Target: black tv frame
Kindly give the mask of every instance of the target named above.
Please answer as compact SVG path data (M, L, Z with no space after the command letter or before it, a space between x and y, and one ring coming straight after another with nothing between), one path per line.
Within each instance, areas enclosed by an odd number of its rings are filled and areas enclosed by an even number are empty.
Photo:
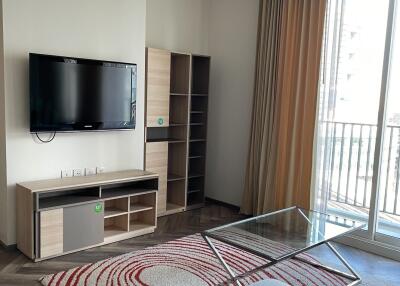
M137 80L137 64L133 63L113 61L102 60L55 55L35 53L29 53L29 89L30 111L30 133L44 133L55 132L59 133L70 132L103 131L117 131L115 130L127 131L135 129L136 125ZM116 65L131 66L132 70L131 95L131 121L109 122L81 122L44 126L45 125L37 126L32 126L32 91L34 83L32 79L33 75L31 62L33 57L45 57L64 62L66 60L76 64L81 63L100 65Z

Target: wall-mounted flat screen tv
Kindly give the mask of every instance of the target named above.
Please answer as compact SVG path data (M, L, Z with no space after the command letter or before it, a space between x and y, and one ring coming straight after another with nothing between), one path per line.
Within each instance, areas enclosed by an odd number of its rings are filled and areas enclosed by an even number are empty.
M135 129L137 73L137 64L95 60L38 54L30 53L29 58L30 98L30 132L62 132L96 130Z

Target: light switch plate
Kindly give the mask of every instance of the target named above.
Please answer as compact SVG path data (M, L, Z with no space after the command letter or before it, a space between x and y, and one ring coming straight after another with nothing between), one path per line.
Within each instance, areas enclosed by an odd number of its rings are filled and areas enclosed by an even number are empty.
M66 170L61 170L61 178L71 177L73 176L73 172L74 171L70 170L64 169Z
M96 168L85 168L85 176L95 175L96 173Z

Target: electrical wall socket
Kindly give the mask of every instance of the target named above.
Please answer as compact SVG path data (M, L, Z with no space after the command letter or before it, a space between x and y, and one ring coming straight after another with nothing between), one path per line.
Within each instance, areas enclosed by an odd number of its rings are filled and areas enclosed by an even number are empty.
M96 167L96 173L99 174L104 172L105 170L105 168L103 167Z
M96 168L85 168L85 176L95 175L96 173Z
M74 169L73 172L73 176L83 176L83 174L82 169Z
M73 175L73 171L71 170L62 170L61 173L61 178L72 177Z

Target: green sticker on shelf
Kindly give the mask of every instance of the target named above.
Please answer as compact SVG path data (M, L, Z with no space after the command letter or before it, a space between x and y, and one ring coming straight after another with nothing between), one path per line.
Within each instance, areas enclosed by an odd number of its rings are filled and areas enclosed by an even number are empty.
M159 125L163 125L164 122L163 118L158 118L158 123Z
M97 203L95 207L95 212L98 213L102 212L102 204L101 203Z

